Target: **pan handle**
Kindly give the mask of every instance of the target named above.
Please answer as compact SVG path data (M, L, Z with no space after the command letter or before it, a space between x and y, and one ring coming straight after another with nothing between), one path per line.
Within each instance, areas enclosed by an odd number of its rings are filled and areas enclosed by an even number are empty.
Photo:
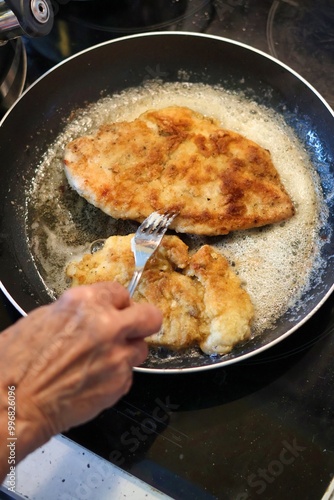
M0 0L0 41L5 42L10 39L15 38L22 35L26 35L32 37L45 36L51 31L53 24L53 12L51 0Z

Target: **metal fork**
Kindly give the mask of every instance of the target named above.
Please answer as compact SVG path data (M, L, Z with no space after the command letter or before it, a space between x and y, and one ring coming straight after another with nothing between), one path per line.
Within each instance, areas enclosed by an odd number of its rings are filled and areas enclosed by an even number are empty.
M165 233L177 214L175 213L166 213L162 214L158 212L153 212L139 227L131 241L131 247L135 260L135 270L132 279L127 287L131 298L141 277L147 262L154 253L160 244Z

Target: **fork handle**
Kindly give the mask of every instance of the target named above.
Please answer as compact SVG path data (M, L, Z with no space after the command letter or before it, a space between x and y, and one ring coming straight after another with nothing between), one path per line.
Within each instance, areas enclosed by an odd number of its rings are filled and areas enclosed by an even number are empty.
M130 297L132 297L136 288L141 277L143 272L143 268L140 269L135 271L130 282L128 286L128 292L129 290Z

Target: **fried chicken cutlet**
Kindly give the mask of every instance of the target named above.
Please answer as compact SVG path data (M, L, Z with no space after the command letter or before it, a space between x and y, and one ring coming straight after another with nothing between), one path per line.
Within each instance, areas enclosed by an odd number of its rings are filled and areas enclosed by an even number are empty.
M194 254L188 253L188 246L176 236L164 236L160 246L148 263L134 295L134 300L138 302L150 302L159 307L163 314L163 325L161 331L146 339L149 344L155 346L163 346L173 349L179 349L198 344L203 352L209 354L224 354L229 352L236 344L249 338L251 333L251 324L254 314L253 306L249 296L242 287L239 279L231 269L226 259L211 246L205 244ZM80 261L73 261L68 266L66 272L73 285L89 284L100 281L116 280L126 287L130 281L134 268L134 260L130 244L133 234L126 236L113 236L107 239L103 248L95 253L84 255Z
M95 135L80 137L69 143L65 149L64 162L65 173L70 185L86 200L116 219L131 219L141 222L151 213L160 209L180 213L170 226L178 232L206 235L223 235L231 231L261 226L291 218L294 213L293 204L280 179L268 151L239 134L222 128L218 121L204 116L185 107L172 106L163 109L147 111L131 122L117 122L101 126Z

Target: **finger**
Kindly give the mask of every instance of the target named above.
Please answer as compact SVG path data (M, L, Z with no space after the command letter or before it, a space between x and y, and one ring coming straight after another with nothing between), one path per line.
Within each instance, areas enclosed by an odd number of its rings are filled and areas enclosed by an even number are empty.
M125 333L126 338L130 339L143 338L158 332L160 330L162 323L162 314L160 310L151 304L134 304L130 307L125 309L120 316L122 322L121 331Z
M146 360L148 353L148 346L146 342L142 339L132 339L130 342L129 349L131 350L130 361L131 366L134 367L140 365Z
M130 300L128 291L123 286L116 282L101 282L88 285L74 287L66 291L60 298L58 302L61 307L65 307L76 308L80 304L84 303L95 304L101 307L100 308L113 306L117 309L121 310L130 306Z
M130 306L130 298L129 293L126 288L117 282L101 282L89 285L92 293L96 294L96 299L101 305L105 305L107 306L112 304L115 308L120 309L120 310Z

